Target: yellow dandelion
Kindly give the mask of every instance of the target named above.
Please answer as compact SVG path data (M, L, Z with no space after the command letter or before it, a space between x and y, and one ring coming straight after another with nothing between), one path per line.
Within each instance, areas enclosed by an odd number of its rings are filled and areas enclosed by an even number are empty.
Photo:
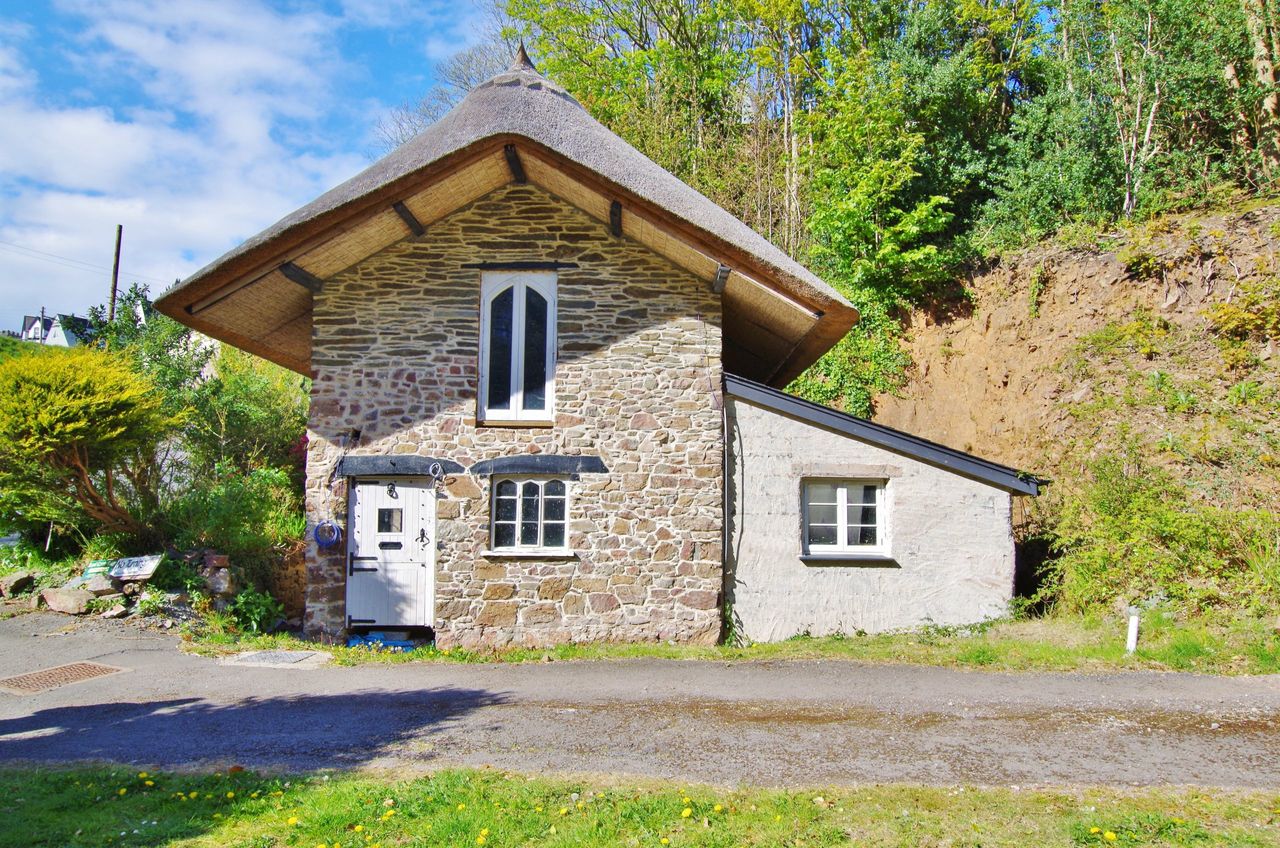
M488 828L482 828L480 832L480 835L485 836L487 837L490 833L490 829Z
M298 816L290 816L287 820L287 824L290 826L296 826L300 823Z
M356 832L360 832L364 830L364 826L360 824L356 824L353 829Z
M484 835L478 835L475 841L477 845L484 845L488 839Z
M664 845L668 845L670 842L669 838L668 838L664 836L660 838L660 844Z
M776 814L774 818L775 823L780 821L782 820L782 816L780 814Z
M325 843L320 843L315 846L315 848L328 848L327 844Z
M283 792L280 790L276 790L271 793L271 795L275 797L279 797L283 795Z
M138 779L145 779L150 776L148 772L144 771L138 773Z
M1118 837L1115 833L1110 831L1105 831L1102 837L1107 841L1116 841Z
M687 796L683 796L685 797L682 797L682 802L687 805L691 803L691 798Z
M122 788L118 789L118 795L123 796L128 793L127 792L127 788Z
M585 808L585 803L581 801L579 801L576 805L577 809L581 810Z
M536 806L535 807L535 811L538 812L543 812L544 808L540 805Z
M722 812L724 808L722 804L716 803L713 808L713 812L718 813Z
M235 793L229 790L226 794L226 798L229 799L234 799L235 795Z
M192 799L195 799L199 797L199 793L194 791L189 793L188 797Z
M1089 832L1092 834L1097 834L1101 832L1101 828L1096 826L1091 827Z
M154 781L150 780L145 780L144 785L148 787L154 787L155 785Z
M255 791L251 793L250 797L255 799L259 797L260 793L259 791Z
M559 815L564 816L569 813L569 809L567 807L563 807L559 809Z

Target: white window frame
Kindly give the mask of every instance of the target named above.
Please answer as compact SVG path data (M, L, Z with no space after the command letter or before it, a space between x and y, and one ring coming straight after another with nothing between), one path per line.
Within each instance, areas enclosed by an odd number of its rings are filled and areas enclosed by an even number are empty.
M573 493L571 480L565 477L550 475L502 475L491 477L490 504L490 551L499 554L545 554L563 556L570 554L569 539L570 512ZM546 521L545 512L546 497L545 486L553 481L564 484L564 517L561 522L564 526L564 545L554 547L542 545ZM505 482L516 484L516 494L515 545L499 547L497 541L498 518L497 513L498 487ZM540 513L538 520L539 543L534 545L523 545L520 540L521 507L525 483L536 483L540 489L539 499Z
M887 481L880 479L848 479L814 478L802 480L801 495L802 517L801 534L802 550L806 555L889 556L889 547ZM849 491L852 487L860 488L868 485L876 487L876 545L853 544L847 544ZM809 543L810 516L810 487L816 485L836 486L836 533L837 543L830 545Z
M485 424L514 424L532 422L551 422L554 416L557 333L557 274L552 271L490 271L482 273L481 283L480 362L480 375L477 405L479 422ZM548 307L547 319L545 409L524 410L524 341L526 292L529 288L535 290L546 300ZM489 359L492 304L494 298L509 287L513 288L511 385L509 408L489 408Z

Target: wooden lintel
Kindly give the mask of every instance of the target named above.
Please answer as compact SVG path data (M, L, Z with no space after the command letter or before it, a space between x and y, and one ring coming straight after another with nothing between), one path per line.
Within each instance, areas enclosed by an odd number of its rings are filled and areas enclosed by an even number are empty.
M317 293L323 288L324 281L291 262L285 262L279 268L280 273L291 281L307 289L313 293Z
M718 295L724 292L731 269L723 264L719 264L715 277L712 283L712 291Z
M610 205L609 219L610 231L613 236L619 237L623 234L622 221L622 207L621 202L617 200L613 200Z
M410 230L414 236L420 236L424 234L425 228L402 201L397 201L392 204L393 211L395 211Z
M557 270L567 268L578 268L578 263L572 262L550 261L512 261L510 262L482 262L465 264L461 267L485 270Z
M513 178L516 183L523 184L527 182L527 176L515 144L508 144L503 147L504 154Z

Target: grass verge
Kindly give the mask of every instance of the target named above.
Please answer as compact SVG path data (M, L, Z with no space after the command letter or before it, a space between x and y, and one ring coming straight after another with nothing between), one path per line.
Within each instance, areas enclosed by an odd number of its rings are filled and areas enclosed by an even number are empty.
M227 846L329 848L413 846L775 846L875 845L880 846L1272 846L1280 844L1280 797L1273 793L1167 790L1123 792L1108 789L1068 791L880 786L852 789L797 791L751 790L724 791L672 784L626 784L534 778L488 771L452 770L408 781L347 774L271 777L251 773L177 774L101 768L90 770L0 770L0 846Z
M526 662L647 658L726 660L801 660L838 659L877 663L899 663L1011 671L1169 670L1221 674L1280 674L1280 635L1273 622L1254 618L1184 621L1157 612L1144 617L1139 651L1131 657L1124 652L1126 621L1114 618L1062 616L995 622L968 628L925 627L913 632L839 637L799 637L782 642L735 646L697 646L665 644L573 644L544 649L515 648L492 652L425 647L405 654L344 647L331 647L336 664L424 662ZM239 636L223 632L190 635L189 649L207 656L262 649L313 649L315 645L287 635Z

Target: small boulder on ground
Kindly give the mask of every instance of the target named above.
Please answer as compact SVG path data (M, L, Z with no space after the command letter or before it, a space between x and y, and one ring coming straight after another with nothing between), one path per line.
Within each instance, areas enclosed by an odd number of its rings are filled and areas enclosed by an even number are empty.
M0 577L0 597L12 597L25 592L33 588L35 583L35 575L28 571L19 571Z
M129 614L129 610L124 604L117 604L101 613L100 617L104 619L117 619L125 617Z
M97 574L88 578L81 588L92 593L96 596L101 596L118 593L120 583L106 574Z
M92 592L77 588L51 588L41 591L40 596L48 607L54 611L72 615L81 615L87 612L89 603L95 596Z

